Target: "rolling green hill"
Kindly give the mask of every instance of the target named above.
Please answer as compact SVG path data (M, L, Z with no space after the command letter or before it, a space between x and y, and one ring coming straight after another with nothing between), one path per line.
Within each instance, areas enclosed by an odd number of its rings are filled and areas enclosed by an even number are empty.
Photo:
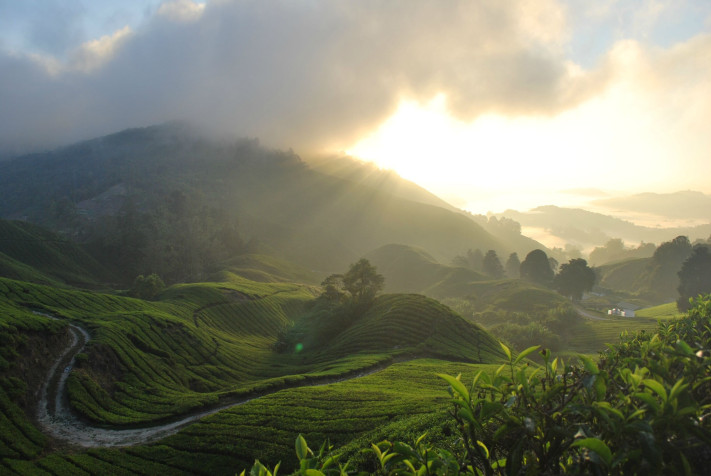
M325 382L387 364L419 357L486 363L499 361L504 357L497 342L477 326L469 323L438 302L420 295L391 294L379 297L368 310L355 316L328 340L319 341L323 319L338 319L332 314L315 312L312 287L297 284L257 282L224 270L221 282L173 285L151 302L103 293L79 291L0 278L0 324L3 328L0 367L0 469L25 474L37 472L147 474L168 468L176 474L229 474L259 458L272 462L287 456L297 429L318 440L328 436L342 444L375 432L418 432L441 416L447 402L443 383L434 377L434 371L455 372L454 364L439 360L396 363L390 370L347 384L289 389L307 383ZM15 376L37 359L28 346L45 349L47 366L64 339L68 320L89 329L91 341L78 357L67 381L69 401L77 412L90 421L113 426L153 425L206 408L284 388L288 389L218 414L193 425L156 446L138 446L123 450L93 450L68 453L51 451L50 440L34 428L24 411L32 414L34 406L23 407L41 378L25 385ZM274 352L280 333L293 324L305 338L301 352ZM269 423L269 433L245 431ZM32 311L56 315L60 320L51 320ZM476 367L455 364L471 374Z

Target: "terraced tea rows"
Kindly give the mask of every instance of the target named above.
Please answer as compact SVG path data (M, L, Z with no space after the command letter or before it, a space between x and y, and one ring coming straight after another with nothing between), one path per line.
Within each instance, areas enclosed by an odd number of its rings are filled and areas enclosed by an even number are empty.
M479 369L493 370L497 365L474 365L431 360L419 360L394 365L381 372L346 382L319 387L304 387L283 391L237 406L204 419L156 445L135 447L118 450L92 450L71 454L55 454L38 460L32 465L15 461L5 462L20 474L33 474L39 467L55 475L109 472L113 474L165 474L232 475L241 468L251 466L255 458L272 464L282 459L286 466L294 464L291 458L295 436L302 432L309 441L319 442L328 439L338 446L353 441L379 442L384 433L402 435L403 439L417 436L445 418L441 413L448 405L447 384L434 375L439 372L456 374L462 372L467 380ZM442 437L435 429L432 438Z
M449 358L455 360L468 360L472 362L485 362L501 357L501 351L497 342L482 330L468 323L438 302L420 295L387 295L378 299L375 304L364 316L335 338L324 353L330 355L339 352L346 354L367 350L386 349L396 353L408 352L421 356L436 356Z
M571 350L582 353L596 353L606 349L606 344L619 341L620 336L625 333L633 335L640 331L653 332L658 328L658 321L654 319L638 318L623 319L613 319L589 321L582 322L575 330L575 333L569 339L566 347Z
M3 280L0 290L6 299L39 308L83 322L94 332L92 342L69 379L69 387L72 403L78 410L95 421L117 424L153 421L217 402L222 394L251 392L257 382L263 387L265 379L301 373L302 367L288 365L289 356L275 356L271 350L277 330L288 321L287 312L295 312L303 302L311 298L311 293L297 285L281 285L247 286L248 292L261 291L263 295L252 294L254 299L234 298L236 291L227 284L182 286L175 290L181 297L172 300L170 293L165 301L153 303L107 295L60 290ZM204 318L202 324L195 325L195 316ZM284 382L274 381L266 385L277 385ZM283 364L275 366L275 359Z
M496 341L437 302L417 295L393 295L380 297L372 308L333 339L309 351L279 354L273 351L279 332L291 323L302 319L304 307L315 296L310 287L292 284L256 283L225 272L225 282L173 286L152 303L116 295L77 291L0 279L0 302L13 312L3 312L0 322L9 326L15 318L28 330L34 325L61 333L67 324L33 314L29 309L40 310L77 323L91 331L91 339L85 351L79 355L67 381L71 405L89 420L110 425L153 425L227 401L320 379L348 375L390 360L395 356L442 356L453 359L487 362L502 357ZM329 437L340 445L380 427L396 424L407 430L422 416L437 413L446 399L443 384L434 377L435 371L454 372L443 362L399 364L394 371L360 379L365 383L353 386L301 387L279 392L214 415L153 446L114 450L93 450L70 454L51 454L36 460L46 447L47 439L29 423L26 414L9 399L0 395L5 438L2 468L23 474L95 474L117 465L114 474L153 474L163 472L198 474L232 474L238 467L251 465L256 456L271 462L277 455L288 455L296 432L306 432L314 442ZM258 425L265 421L273 422L268 431ZM3 385L4 396L11 386ZM425 380L419 373L431 373Z

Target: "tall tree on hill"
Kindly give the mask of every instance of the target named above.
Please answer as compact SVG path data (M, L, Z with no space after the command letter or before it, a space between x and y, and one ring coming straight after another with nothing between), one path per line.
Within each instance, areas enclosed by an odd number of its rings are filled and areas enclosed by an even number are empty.
M561 265L560 271L555 277L553 281L554 288L564 295L569 297L575 301L579 301L585 291L590 291L595 283L596 279L595 273L587 264L586 260L578 258L579 259L573 259L568 262Z
M677 305L678 309L683 312L687 311L690 307L689 299L704 294L711 293L711 252L707 245L697 245L693 247L692 253L682 265L681 269L678 273L679 281Z
M522 278L544 285L550 285L554 277L554 273L551 267L548 257L545 252L539 249L535 249L529 253L521 264L520 269L520 274Z
M476 248L478 249L473 250L469 249L465 255L458 255L453 258L452 263L453 266L462 267L474 270L479 272L483 271L483 262L484 256L480 249Z
M488 275L496 279L504 278L504 269L495 251L489 249L483 259L483 271Z
M361 258L359 261L351 265L349 270L343 277L343 285L345 290L349 292L354 302L358 304L362 304L370 302L384 287L384 277L377 273L377 269L365 258Z
M678 273L683 263L692 254L692 246L689 240L686 236L679 236L669 242L662 243L655 251L644 279L644 287L657 299L664 300L672 298L676 293L679 283Z
M505 267L505 272L507 277L514 279L518 278L520 275L520 267L521 263L519 258L516 252L512 252L506 262Z

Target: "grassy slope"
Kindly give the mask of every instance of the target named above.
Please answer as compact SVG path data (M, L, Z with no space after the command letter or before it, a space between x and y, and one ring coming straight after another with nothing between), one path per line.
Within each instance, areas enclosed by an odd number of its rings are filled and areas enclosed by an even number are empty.
M520 279L518 280L504 280L479 282L470 284L470 295L473 299L475 306L480 313L492 310L500 310L512 312L526 312L531 313L542 312L567 302L566 298L555 292Z
M598 278L598 285L603 288L634 293L641 291L636 283L639 282L639 277L646 272L651 258L641 258L608 264L595 268Z
M48 284L57 284L61 282L78 285L95 285L108 277L109 272L79 246L47 230L24 222L0 220L0 276Z
M472 362L487 362L502 356L497 342L477 326L467 322L462 318L438 302L420 295L393 294L379 297L367 312L331 339L323 349L316 349L320 355L341 356L363 352L386 352L390 353L423 356L435 356L452 360L466 360Z
M638 310L634 314L639 318L664 319L674 319L682 317L684 314L678 311L676 302L669 303Z
M581 353L596 353L605 350L606 344L611 343L618 342L621 336L628 334L633 335L640 331L649 332L654 332L658 326L658 322L656 319L644 318L612 318L605 320L581 320L578 325L571 329L569 339L566 346L568 350Z

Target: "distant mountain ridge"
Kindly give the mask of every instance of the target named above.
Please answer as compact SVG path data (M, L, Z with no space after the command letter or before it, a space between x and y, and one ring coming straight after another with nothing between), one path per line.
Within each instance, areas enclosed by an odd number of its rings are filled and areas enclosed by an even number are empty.
M672 239L680 235L688 236L692 240L699 238L707 238L711 233L711 224L684 227L658 228L637 225L629 221L600 213L593 212L577 208L567 208L550 205L536 207L528 212L522 212L508 209L497 216L513 219L524 227L532 227L544 229L550 234L572 243L590 246L603 246L610 238L621 238L629 244L637 244L641 242L650 242L658 244Z
M702 219L711 221L711 196L701 192L688 190L671 193L656 193L648 192L622 197L599 199L593 201L592 203L610 208L614 208L680 219Z

